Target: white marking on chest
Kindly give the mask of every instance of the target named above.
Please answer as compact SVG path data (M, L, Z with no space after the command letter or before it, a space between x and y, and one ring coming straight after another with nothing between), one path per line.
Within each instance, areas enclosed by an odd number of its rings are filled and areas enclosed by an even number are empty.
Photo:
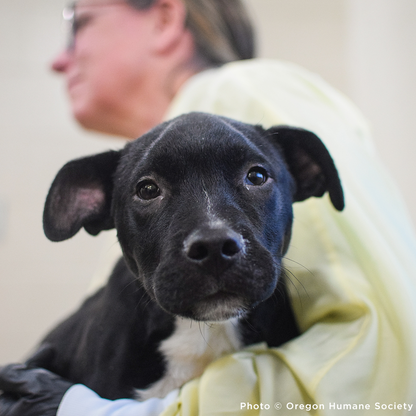
M139 400L145 400L152 397L164 397L173 390L180 387L185 383L190 380L201 375L206 367L213 361L218 358L241 348L242 344L239 339L238 320L237 318L229 320L225 322L205 323L193 321L188 319L176 318L175 329L172 335L160 344L159 350L165 358L166 362L166 371L163 377L146 390L136 390L139 396Z

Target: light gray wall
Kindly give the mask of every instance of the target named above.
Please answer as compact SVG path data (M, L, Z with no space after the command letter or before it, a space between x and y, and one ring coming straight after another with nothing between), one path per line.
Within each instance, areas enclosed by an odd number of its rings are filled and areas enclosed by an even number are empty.
M62 82L48 71L49 62L63 43L61 19L62 0L2 0L0 7L0 311L0 363L22 359L48 329L77 305L84 295L93 275L112 242L105 237L93 238L82 232L69 242L51 243L43 235L41 220L44 199L50 183L58 169L71 158L121 146L121 141L84 132L75 125L70 116ZM378 150L403 190L415 221L413 182L416 170L413 158L416 153L414 135L416 93L415 70L416 2L410 0L247 0L259 28L260 55L296 62L316 72L357 102L372 125Z
M416 178L416 20L416 2L412 0L348 0L346 27L347 40L345 54L347 62L348 78L348 93L364 113L370 122L379 153L401 189L413 218L413 223L416 224L416 196L414 182Z

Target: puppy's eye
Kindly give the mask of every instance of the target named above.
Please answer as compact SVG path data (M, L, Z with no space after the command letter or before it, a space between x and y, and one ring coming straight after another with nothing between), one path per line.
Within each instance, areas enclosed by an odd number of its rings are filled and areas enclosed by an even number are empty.
M144 200L150 200L155 198L159 196L160 194L160 188L153 182L149 180L144 180L146 181L139 182L136 188L136 193L138 197Z
M246 177L246 181L249 185L260 186L264 184L267 181L268 177L267 173L266 173L265 169L264 169L260 167L254 167L249 170L249 171Z

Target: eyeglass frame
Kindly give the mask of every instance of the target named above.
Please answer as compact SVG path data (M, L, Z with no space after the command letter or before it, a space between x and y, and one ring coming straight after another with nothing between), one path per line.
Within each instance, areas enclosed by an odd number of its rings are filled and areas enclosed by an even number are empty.
M67 22L69 26L68 34L68 38L66 48L68 50L73 50L75 45L76 27L75 10L77 2L73 2L65 6L65 7L62 12L62 16L65 22Z
M76 36L78 29L76 14L76 7L79 2L75 1L64 7L62 14L63 20L69 24L68 39L66 47L67 51L72 51L75 47L75 42ZM117 1L117 0L110 3L96 4L91 4L87 6L93 6L115 5L120 4L128 4L122 0Z

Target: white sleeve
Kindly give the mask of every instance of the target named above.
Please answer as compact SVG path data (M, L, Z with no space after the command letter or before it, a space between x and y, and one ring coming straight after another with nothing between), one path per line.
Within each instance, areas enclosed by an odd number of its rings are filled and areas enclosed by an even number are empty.
M74 385L66 392L60 404L57 414L57 416L139 416L158 416L178 397L178 390L174 390L163 399L155 398L149 399L143 402L139 402L131 399L108 400L100 397L94 392L83 385Z

